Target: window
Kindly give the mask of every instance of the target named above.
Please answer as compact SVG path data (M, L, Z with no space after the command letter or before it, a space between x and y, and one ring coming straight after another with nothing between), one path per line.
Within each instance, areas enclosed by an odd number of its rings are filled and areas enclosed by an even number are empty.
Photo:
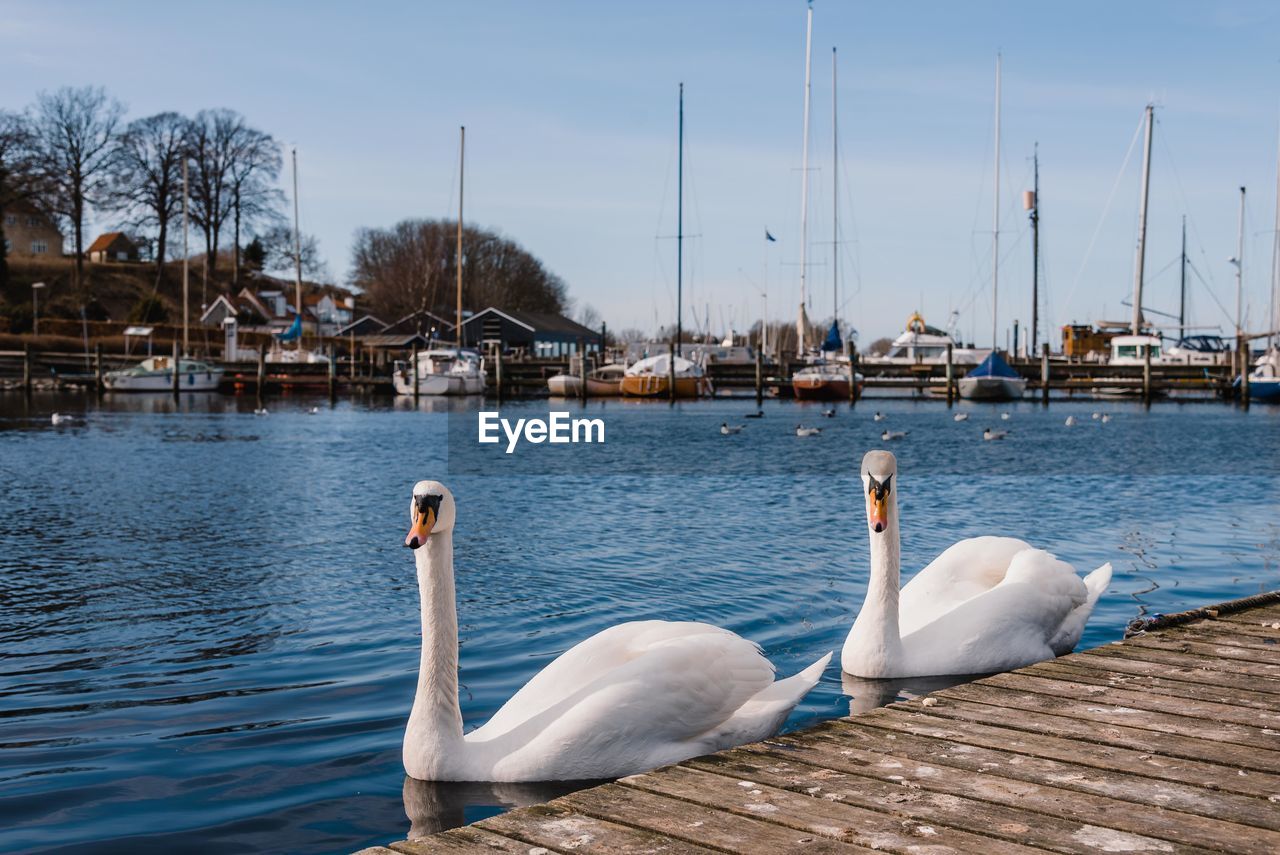
M4 247L6 254L12 251L12 243L8 238L4 238Z
M29 227L34 227L39 225L39 221L37 217L28 215L26 218L26 225Z
M124 251L117 251L116 256L118 261L128 261L128 253Z
M35 240L31 242L31 254L43 254L47 253L48 249L47 241L43 240Z
M17 219L16 215L12 214L6 214L5 217L5 225L16 225Z

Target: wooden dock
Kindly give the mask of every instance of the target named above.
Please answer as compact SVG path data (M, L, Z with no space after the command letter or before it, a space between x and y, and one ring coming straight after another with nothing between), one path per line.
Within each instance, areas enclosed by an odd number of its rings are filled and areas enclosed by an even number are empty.
M362 855L418 855L422 853L833 853L878 852L917 853L1280 852L1280 591L1178 615L1134 623L1127 640L940 691L929 696L599 786L436 835L363 850Z

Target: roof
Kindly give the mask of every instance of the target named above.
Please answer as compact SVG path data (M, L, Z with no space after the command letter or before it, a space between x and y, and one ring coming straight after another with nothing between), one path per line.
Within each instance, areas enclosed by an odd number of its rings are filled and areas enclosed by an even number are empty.
M560 314L552 313L537 313L514 310L499 309L495 307L489 307L475 314L462 322L464 326L491 313L500 315L515 323L525 327L533 332L555 333L571 337L594 338L599 337L600 332L587 327Z
M136 248L136 244L132 241L122 232L116 231L101 234L88 248L87 252L109 251L114 244L121 240L131 248Z
M381 332L389 328L390 325L375 316L367 314L350 323L338 330L337 335L346 335L354 330L358 330L362 327L372 327Z
M416 341L425 344L429 343L428 339L420 333L411 332L396 334L382 334L359 336L358 340L366 347L375 348L395 348L411 346Z
M405 333L422 332L434 325L441 331L452 328L452 324L445 319L427 310L419 310L396 320L383 331L389 333ZM422 320L433 321L424 327Z

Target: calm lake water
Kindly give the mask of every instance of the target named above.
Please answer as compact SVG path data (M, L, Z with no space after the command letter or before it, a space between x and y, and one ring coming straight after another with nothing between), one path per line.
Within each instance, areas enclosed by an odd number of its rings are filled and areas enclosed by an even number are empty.
M586 410L607 422L606 446L523 446L509 458L474 444L475 404L453 402L270 400L267 416L254 416L252 399L137 397L97 403L82 397L0 395L0 851L345 852L423 832L478 819L509 805L552 798L564 787L406 784L399 745L414 691L419 648L417 588L411 555L403 548L409 492L421 477L445 480L455 493L463 716L474 728L551 658L597 630L630 618L694 619L722 625L760 643L785 675L841 645L864 594L869 555L857 463L886 427L910 431L891 447L899 456L905 576L959 538L994 532L1022 537L1087 571L1109 559L1116 575L1088 627L1082 647L1120 639L1126 622L1141 613L1174 611L1280 587L1280 409L1256 407L1247 414L1222 404L1071 403L965 406L975 416L958 424L941 403L869 399L826 420L820 406L767 401L764 419L743 421L751 402L715 401L680 405L590 402ZM795 728L929 687L844 683L836 662L787 724ZM504 405L506 417L546 416L547 401ZM823 435L800 440L792 429L798 421L823 426ZM1011 429L1004 442L980 441L987 425ZM75 425L51 425L53 411L81 414ZM739 436L719 435L723 420L748 425ZM1103 409L1114 415L1107 425L1089 417Z

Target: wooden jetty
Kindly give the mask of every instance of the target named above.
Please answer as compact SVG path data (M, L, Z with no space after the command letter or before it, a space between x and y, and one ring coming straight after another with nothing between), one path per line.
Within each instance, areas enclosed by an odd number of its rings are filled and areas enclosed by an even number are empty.
M432 836L362 850L361 855L420 855L424 853L833 853L880 852L915 853L1280 852L1280 591L1186 613L1132 623L1126 640L933 693L929 696L599 786Z

